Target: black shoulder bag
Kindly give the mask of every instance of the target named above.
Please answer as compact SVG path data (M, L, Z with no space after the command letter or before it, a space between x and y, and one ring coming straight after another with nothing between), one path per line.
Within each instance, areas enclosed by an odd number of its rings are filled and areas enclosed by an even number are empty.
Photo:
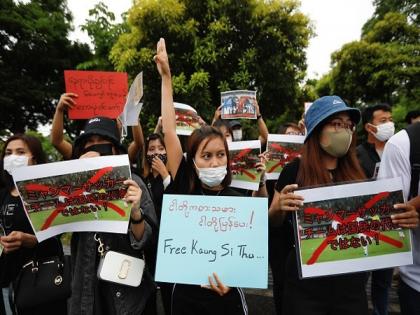
M24 264L13 284L13 299L17 309L27 309L54 301L65 301L71 294L71 269L70 256L63 255L59 249L59 255L42 259L37 259L36 251L32 260Z

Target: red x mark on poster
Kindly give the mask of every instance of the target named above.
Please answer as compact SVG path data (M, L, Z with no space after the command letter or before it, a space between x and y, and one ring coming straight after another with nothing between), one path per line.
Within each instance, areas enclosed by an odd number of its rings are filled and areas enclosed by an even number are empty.
M86 190L85 186L97 183L102 177L113 170L113 167L107 167L97 170L94 175L87 181L83 188L76 190L70 194L60 190L59 195L69 198L76 197L82 195ZM57 207L48 217L45 221L41 229L42 230L49 228L60 212L61 212L65 209L66 205L64 204ZM27 191L33 191L46 192L50 191L50 186L46 185L32 183L24 186ZM102 206L106 206L110 208L120 215L121 217L125 217L125 211L116 205L109 203L105 201L90 202Z
M332 219L342 224L346 224L355 221L357 217L364 216L365 211L373 206L381 200L386 198L391 194L388 192L383 192L374 196L369 200L357 211L353 214L344 219L335 214L323 209L314 207L307 208L303 209L305 214L328 215ZM336 237L336 235L333 235L326 237L324 241L316 248L307 262L308 265L314 264L328 245L330 241L334 240ZM404 247L402 242L389 237L378 232L369 230L362 233L373 238L376 237L381 240L391 245L400 248Z
M280 166L282 167L287 163L291 161L297 157L299 157L301 153L299 151L295 151L284 147L276 143L271 143L271 148L275 150L276 151L283 152L281 153L287 154L287 158L284 159L278 162L274 165L266 172L271 173L276 169L276 168Z
M232 158L232 162L235 162L235 160L239 160L246 155L252 151L252 149L243 149L236 155ZM239 167L235 169L240 172L241 172L252 179L253 180L257 179L255 178L257 177L246 169L242 167Z

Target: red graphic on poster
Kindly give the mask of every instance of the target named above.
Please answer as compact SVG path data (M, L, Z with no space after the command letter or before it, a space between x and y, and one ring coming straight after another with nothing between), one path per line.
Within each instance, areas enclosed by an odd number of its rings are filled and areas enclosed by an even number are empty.
M47 185L33 183L25 185L25 188L28 192L30 194L34 192L41 192L45 194L51 193L69 198L81 196L89 190L87 188L101 180L104 176L112 171L114 167L104 167L106 168L99 169L91 178L87 180L85 184L71 193L62 189L58 190L54 187L51 187ZM60 213L62 213L68 205L64 201L47 217L44 223L41 228L42 231L49 228ZM105 206L118 213L122 217L126 216L124 210L112 203L110 203L105 200L91 200L90 203L100 206ZM125 190L120 193L122 196L117 197L122 198L125 194Z

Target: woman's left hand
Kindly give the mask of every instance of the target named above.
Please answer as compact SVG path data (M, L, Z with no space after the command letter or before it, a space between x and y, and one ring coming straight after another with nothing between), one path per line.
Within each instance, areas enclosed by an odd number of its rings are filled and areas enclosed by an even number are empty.
M221 296L223 296L228 293L231 289L230 287L224 285L220 280L216 273L213 273L213 277L215 281L216 282L213 281L211 276L208 277L209 283L209 285L205 286L201 286L203 287L211 290L215 292Z
M130 179L124 181L124 185L128 186L126 194L124 197L124 201L130 204L131 204L131 210L132 212L139 211L140 207L140 203L142 192L142 191L138 185L134 180Z
M397 214L391 215L392 222L399 225L400 227L405 228L414 228L418 227L419 223L419 214L414 206L406 203L403 203L399 204L395 204L393 208L403 210L403 212Z

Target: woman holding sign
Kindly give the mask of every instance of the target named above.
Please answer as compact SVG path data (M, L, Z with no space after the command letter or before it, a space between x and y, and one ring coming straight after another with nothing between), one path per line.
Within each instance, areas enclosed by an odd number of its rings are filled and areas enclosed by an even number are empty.
M223 134L213 127L205 126L195 130L190 137L186 158L184 160L180 142L176 134L176 123L172 95L172 86L170 68L164 40L160 39L157 45L157 54L154 59L162 79L162 121L164 137L168 159L168 169L174 181L171 192L180 194L238 196L237 192L228 187L231 180L231 174L229 166L228 147ZM209 270L208 285L202 287L195 285L174 284L172 292L172 314L176 315L201 314L227 314L231 315L240 314L247 314L247 307L244 295L241 289L227 287L216 274Z
M5 235L0 235L0 279L1 287L8 287L10 283L15 281L24 265L30 261L35 260L41 261L43 259L63 254L61 243L58 238L52 238L38 243L30 223L27 217L17 189L14 183L11 175L14 169L25 166L46 163L46 158L39 140L33 136L25 135L14 135L6 141L1 157L1 168L0 211L0 230L3 230ZM45 314L46 310L56 314L67 314L66 299L58 301L49 301L48 303L39 305L35 301L33 306L27 309L20 309L16 306L18 314ZM20 293L15 291L14 295L15 297Z
M360 113L358 109L348 107L341 98L334 96L325 96L315 101L305 114L305 122L307 130L302 156L285 166L276 184L276 191L269 210L269 217L272 225L276 225L283 221L287 214L300 209L303 204L303 197L293 192L299 187L303 187L325 185L347 181L363 180L365 176L358 162L355 152L356 137L354 136L356 124L360 121ZM286 277L284 285L283 305L282 310L284 314L292 315L299 314L326 314L355 315L368 314L367 298L365 288L366 274L360 273L328 276L317 278L299 279L296 252L290 251L285 270ZM393 223L398 224L402 227L412 227L418 224L418 214L408 206L400 204L395 207L406 208L406 212L393 216Z

